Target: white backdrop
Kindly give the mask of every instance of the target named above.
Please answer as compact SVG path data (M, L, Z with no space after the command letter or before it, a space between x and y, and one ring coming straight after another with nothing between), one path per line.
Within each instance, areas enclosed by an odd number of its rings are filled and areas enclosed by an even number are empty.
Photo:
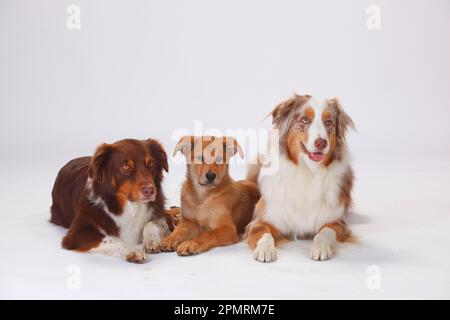
M402 153L448 156L450 142L444 138L449 136L450 68L450 1L360 1L255 1L144 1L65 1L9 1L1 0L0 5L0 128L2 149L22 152L24 148L48 152L67 150L75 154L92 152L93 146L103 141L112 141L125 137L157 137L169 145L170 135L174 128L191 128L193 120L203 120L206 127L225 128L256 128L274 105L294 92L308 93L321 97L339 96L357 124L359 135L352 136L353 148L359 151ZM81 10L81 30L69 30L66 26L66 10L69 4L78 4ZM366 26L366 8L375 3L381 8L381 30L369 30Z
M388 255L392 244L401 241L394 225L400 228L406 221L412 224L406 233L416 241L419 235L448 233L449 217L450 117L450 2L446 0L399 0L391 1L341 0L301 1L248 0L132 1L102 0L0 0L0 165L2 203L6 206L0 213L2 250L14 256L18 254L7 237L39 246L39 252L33 251L33 259L42 260L41 254L62 255L77 264L88 259L57 249L62 232L47 224L51 185L59 167L74 157L91 154L100 142L111 142L123 138L156 138L161 140L170 153L175 143L171 138L172 131L181 128L192 130L194 121L201 120L205 128L269 128L271 121L263 119L277 103L294 93L307 93L324 98L339 96L359 131L350 135L350 143L357 167L356 208L361 217L385 217L383 221L366 219L358 231L374 235L371 239L376 245L381 237L387 243L380 250ZM0 297L33 296L41 291L16 284L38 278L35 273L16 273L22 261L18 259L1 267ZM397 297L406 293L450 298L449 276L434 269L426 270L438 279L430 284L407 281L416 291L398 286L375 297ZM184 165L172 165L166 184L169 202L176 203L184 169ZM67 7L74 4L81 8L81 30L71 30L66 27ZM381 10L381 30L371 30L366 26L368 5L378 5ZM429 259L423 265L446 268L450 265L449 259L437 253L449 249L438 247ZM361 297L352 288L342 293L337 282L329 297ZM274 293L260 288L235 297L272 297ZM101 293L90 287L76 297L98 297ZM295 297L293 288L281 292L275 297ZM44 297L56 296L56 284L45 292ZM242 243L237 251L244 257L251 256ZM202 297L202 291L192 285L193 297ZM404 240L405 251L411 250L410 238ZM419 256L431 251L428 247L411 256ZM359 250L367 260L366 249L349 249L345 251ZM183 265L176 257L162 258ZM230 297L232 290L225 293L216 297ZM28 238L21 237L21 231L28 230ZM316 275L318 280L332 270ZM236 173L242 176L244 168L237 168ZM68 262L63 259L60 263L62 269ZM380 257L373 251L368 257ZM364 280L365 268L359 269ZM406 272L400 266L398 275ZM208 259L206 254L196 260ZM246 261L252 269L253 261Z

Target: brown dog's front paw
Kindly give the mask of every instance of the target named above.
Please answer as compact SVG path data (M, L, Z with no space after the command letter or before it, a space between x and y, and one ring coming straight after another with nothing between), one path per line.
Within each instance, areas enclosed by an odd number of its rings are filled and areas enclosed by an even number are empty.
M185 241L178 246L177 250L177 254L180 256L185 256L197 254L201 252L200 249L200 245L198 242L194 241Z
M144 251L147 253L160 253L161 251L161 246L159 242L154 240L149 240L144 243Z
M138 250L132 250L126 255L125 260L132 263L141 264L147 262L147 256L145 252Z
M181 242L181 241L178 237L174 237L170 236L161 241L161 243L160 247L162 251L167 252L171 252L175 251Z

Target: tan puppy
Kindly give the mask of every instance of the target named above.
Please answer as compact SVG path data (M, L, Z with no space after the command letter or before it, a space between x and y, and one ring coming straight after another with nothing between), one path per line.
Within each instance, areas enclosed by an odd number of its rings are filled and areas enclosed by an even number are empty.
M252 219L254 207L260 196L256 183L248 181L235 181L229 176L228 160L237 153L243 158L243 153L241 147L234 138L206 136L202 137L186 136L179 141L174 150L174 155L181 151L187 161L187 169L186 180L182 186L181 197L181 220L171 235L162 241L161 246L163 251L175 251L182 256L197 254L218 246L230 245L240 240L239 234L244 233L247 225Z

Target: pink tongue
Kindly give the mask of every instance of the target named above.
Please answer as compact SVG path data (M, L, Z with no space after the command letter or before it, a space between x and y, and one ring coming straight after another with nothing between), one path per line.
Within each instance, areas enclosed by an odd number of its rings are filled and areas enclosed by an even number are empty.
M324 154L320 153L310 153L310 158L314 161L318 162L323 160L324 158Z

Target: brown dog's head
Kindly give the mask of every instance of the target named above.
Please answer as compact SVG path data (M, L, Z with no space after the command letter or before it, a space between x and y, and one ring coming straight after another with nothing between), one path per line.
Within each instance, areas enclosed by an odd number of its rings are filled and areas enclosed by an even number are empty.
M152 139L142 141L130 139L126 139L110 144L103 144L98 147L94 155L91 159L88 174L92 181L95 193L101 196L108 203L119 211L124 205L126 201L135 202L154 202L157 198L163 176L162 170L168 171L167 155L159 142Z
M326 100L320 100L308 95L301 96L296 94L294 97L281 103L272 111L273 123L274 127L280 130L280 138L286 147L288 156L293 162L298 163L298 157L300 156L311 163L322 164L326 166L330 164L333 159L339 156L340 151L345 142L345 135L349 127L354 128L353 121L342 108L337 98Z
M223 137L205 136L201 137L189 136L184 136L179 141L175 147L173 154L175 156L179 151L185 156L188 168L187 176L195 183L202 187L213 187L218 185L228 174L228 169L229 159L237 153L243 158L243 152L241 147L235 139L231 137Z

